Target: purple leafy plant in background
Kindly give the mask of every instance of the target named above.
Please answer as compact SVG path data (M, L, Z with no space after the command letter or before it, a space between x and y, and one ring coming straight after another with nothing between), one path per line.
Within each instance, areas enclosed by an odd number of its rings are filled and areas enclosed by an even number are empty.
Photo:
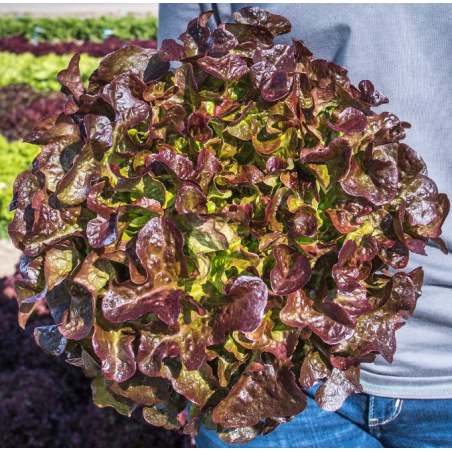
M65 104L66 98L62 93L55 92L45 93L37 93L30 86L23 84L11 84L0 88L0 133L6 137L9 141L19 140L42 118L50 114L56 114L60 113Z
M159 51L131 45L106 56L84 87L78 67L79 55L57 76L68 99L63 112L44 117L24 139L43 148L31 167L16 178L11 208L17 210L8 231L14 244L24 252L21 267L23 281L16 282L22 326L40 303L47 303L56 324L36 329L36 341L46 352L57 355L65 352L70 363L81 367L93 380L93 399L98 406L111 406L128 415L140 406L147 422L168 428L180 427L177 415L192 402L186 433L196 435L202 423L229 443L246 443L261 433L266 434L304 410L307 402L302 390L322 381L315 399L324 410L337 410L348 395L359 391L359 363L372 361L378 353L391 362L396 346L395 333L412 313L421 292L423 273L421 267L404 274L410 252L422 254L429 238L445 251L440 228L449 211L449 200L433 183L419 154L401 142L409 125L389 113L376 114L371 108L389 101L366 80L353 87L344 67L314 57L301 41L293 39L293 46L274 44L274 37L291 31L289 20L252 6L233 14L234 23L224 24L212 33L206 26L211 11L190 22L179 41L164 40ZM170 60L183 63L171 72Z

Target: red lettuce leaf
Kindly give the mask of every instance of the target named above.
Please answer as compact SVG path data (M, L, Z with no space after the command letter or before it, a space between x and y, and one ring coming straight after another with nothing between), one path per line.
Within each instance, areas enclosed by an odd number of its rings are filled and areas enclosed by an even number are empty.
M290 371L291 362L274 359L267 362L254 371L250 369L241 376L227 397L217 405L213 412L213 421L228 428L240 427L246 427L255 425L264 418L293 416L303 411L307 404L306 397L298 387L296 383L294 374Z

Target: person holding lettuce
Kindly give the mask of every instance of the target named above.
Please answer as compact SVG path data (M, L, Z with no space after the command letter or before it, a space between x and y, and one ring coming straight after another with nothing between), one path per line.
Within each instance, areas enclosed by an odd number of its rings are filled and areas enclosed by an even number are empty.
M309 401L305 411L267 436L259 436L244 447L446 447L452 445L452 362L452 299L451 256L443 254L431 240L426 248L428 257L412 253L407 270L422 266L425 273L423 291L414 314L397 334L397 350L393 363L388 363L379 355L374 363L361 364L361 382L363 393L350 396L337 412L326 412L317 406L313 398L316 387L306 391ZM449 123L452 116L452 104L448 99L452 90L450 50L452 46L452 7L447 4L253 4L273 13L287 17L292 24L291 34L276 37L276 43L291 44L290 37L302 40L315 56L345 66L353 83L367 78L390 99L391 111L412 126L405 141L422 155L432 177L442 192L452 194L452 159L448 144L450 140ZM202 4L161 4L159 14L159 43L168 38L175 38L185 31L186 24L202 12L215 10L207 25L213 30L221 23L230 22L232 13L248 5L238 3ZM197 447L231 447L221 441L215 432L203 428L196 440ZM442 236L448 249L452 248L452 219L444 223ZM376 112L384 111L380 106Z

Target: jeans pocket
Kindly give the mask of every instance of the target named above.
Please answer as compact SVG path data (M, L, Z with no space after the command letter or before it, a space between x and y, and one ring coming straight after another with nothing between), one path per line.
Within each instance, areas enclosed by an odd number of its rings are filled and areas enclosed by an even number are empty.
M401 412L403 405L403 399L384 398L376 396L370 396L369 405L369 411L368 426L370 431L375 434L379 432L379 427L388 424L397 418Z

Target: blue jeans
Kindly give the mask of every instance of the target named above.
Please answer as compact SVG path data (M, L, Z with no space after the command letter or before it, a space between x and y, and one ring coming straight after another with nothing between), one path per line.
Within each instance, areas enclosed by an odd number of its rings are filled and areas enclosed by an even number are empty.
M384 398L365 394L356 394L349 397L337 412L326 412L317 406L314 399L316 387L305 391L308 398L308 405L304 412L297 416L289 423L280 425L277 429L265 437L260 435L246 445L228 445L220 440L215 431L208 431L203 426L200 434L195 437L197 447L272 447L276 448L289 447L347 447L351 448L390 447L452 447L452 399L428 400Z

